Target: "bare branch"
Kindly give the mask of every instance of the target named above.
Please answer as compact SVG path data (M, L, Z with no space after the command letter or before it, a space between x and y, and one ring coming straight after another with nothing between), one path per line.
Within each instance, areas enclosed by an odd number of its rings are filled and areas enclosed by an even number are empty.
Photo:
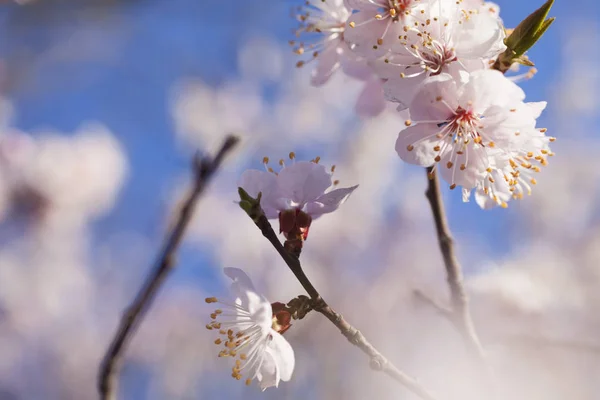
M155 266L137 295L122 317L120 324L101 364L97 384L101 400L115 400L117 395L118 373L125 349L134 335L146 312L150 306L156 294L175 264L175 256L194 211L196 204L203 193L208 183L218 169L225 156L234 148L239 140L233 136L227 136L220 149L214 158L206 157L202 158L196 157L194 161L194 170L195 174L194 185L181 209L176 223L173 227L156 262Z
M400 370L377 350L364 336L361 332L346 321L343 316L330 307L322 297L305 274L302 268L299 258L286 250L265 215L257 201L251 208L245 209L262 233L278 252L287 265L310 296L313 302L313 309L323 315L337 327L342 334L352 344L357 347L370 358L370 368L384 373L399 382L422 399L429 400L435 400L432 394L422 387L418 381Z
M453 324L453 311L445 305L441 304L438 300L431 297L420 290L414 290L413 293L416 299L422 303L427 305L431 307L438 313L449 320Z
M436 174L430 166L427 170L428 182L428 187L425 194L429 201L433 215L435 223L439 245L443 258L447 276L447 282L450 290L452 309L452 313L454 324L461 333L468 348L481 362L485 363L485 356L484 351L474 326L469 308L467 295L463 283L462 270L455 253L454 242L449 229L446 216L440 189L438 174Z

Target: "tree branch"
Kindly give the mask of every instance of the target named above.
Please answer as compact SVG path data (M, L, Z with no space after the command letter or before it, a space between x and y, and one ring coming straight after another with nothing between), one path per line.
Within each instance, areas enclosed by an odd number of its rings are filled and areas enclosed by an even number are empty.
M399 382L423 400L435 400L432 394L420 385L418 381L400 370L377 350L364 336L361 332L346 321L343 316L330 307L322 297L303 271L299 258L287 251L276 234L257 201L248 208L242 207L253 220L264 236L274 247L311 298L313 303L313 309L323 315L337 327L350 343L357 347L370 358L370 368L384 373Z
M203 193L208 183L219 167L224 158L234 147L239 140L233 136L228 136L214 158L207 157L201 158L196 157L194 161L194 170L195 174L194 185L180 211L177 221L167 238L163 248L153 269L137 295L122 317L120 324L101 364L97 384L101 400L115 400L117 396L118 373L125 349L132 338L158 291L175 264L175 256L187 227L191 219L197 202Z
M434 219L440 249L442 254L447 276L447 282L450 290L452 309L452 320L457 328L461 333L468 349L482 362L485 363L485 354L473 323L469 308L467 295L463 283L462 270L455 253L454 242L449 229L442 198L439 181L438 174L433 171L431 166L427 168L428 183L428 187L425 194L430 204Z

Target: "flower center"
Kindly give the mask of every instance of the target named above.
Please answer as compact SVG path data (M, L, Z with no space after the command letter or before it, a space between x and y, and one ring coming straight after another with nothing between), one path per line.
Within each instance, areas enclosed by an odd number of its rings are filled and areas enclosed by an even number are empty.
M255 323L249 311L237 304L231 304L220 301L214 297L205 298L206 303L220 303L223 307L216 310L210 314L211 322L206 325L206 329L216 331L219 335L215 341L215 345L225 347L218 353L218 357L233 357L235 362L232 372L232 377L237 380L242 379L242 372L246 373L248 377L245 381L247 385L251 383L263 361L265 348L270 338L270 334L263 332L262 328Z

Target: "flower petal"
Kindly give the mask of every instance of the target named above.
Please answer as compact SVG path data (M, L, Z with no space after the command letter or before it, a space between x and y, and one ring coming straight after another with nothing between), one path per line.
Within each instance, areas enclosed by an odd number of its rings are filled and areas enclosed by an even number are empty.
M291 206L295 205L301 208L304 204L315 200L325 192L325 190L331 186L331 175L326 171L325 167L317 163L301 161L293 164L282 169L277 177L277 181L280 195L284 198L291 200Z
M295 365L295 355L292 347L286 339L282 335L275 331L271 331L272 339L268 344L266 351L271 354L277 367L279 378L284 381L290 381Z
M522 101L525 97L523 90L499 71L487 69L473 72L468 83L462 86L459 90L459 101L461 106L466 109L471 108L477 113L485 115L485 111L492 106L507 107L514 105Z
M336 189L319 197L316 201L308 203L305 210L313 219L323 214L335 211L339 206L345 202L350 195L358 186L358 185L352 187Z
M326 83L337 69L339 69L340 65L337 43L342 43L340 39L334 39L334 42L330 43L317 57L316 60L317 66L313 69L311 79L311 84L318 87Z
M417 90L410 104L410 112L411 118L415 121L446 121L452 116L458 105L458 93L457 86L451 75L447 74L442 74L427 78Z
M251 280L243 270L236 268L226 267L223 272L232 280L231 291L236 297L236 303L249 313L253 323L261 327L262 332L265 337L272 324L272 310L270 302L261 295L255 290ZM247 321L247 315L238 315L237 317Z
M251 197L256 197L260 191L262 193L261 202L261 207L269 219L277 218L279 212L276 208L277 200L277 177L273 174L265 171L253 170L245 170L238 182L238 187L242 187Z
M376 77L369 80L365 83L356 103L355 108L358 115L362 117L373 117L378 115L385 110L386 104L381 80Z
M406 128L399 133L395 148L398 154L403 161L413 164L425 167L433 165L438 154L434 149L441 141L435 136L441 129L435 124L422 123Z

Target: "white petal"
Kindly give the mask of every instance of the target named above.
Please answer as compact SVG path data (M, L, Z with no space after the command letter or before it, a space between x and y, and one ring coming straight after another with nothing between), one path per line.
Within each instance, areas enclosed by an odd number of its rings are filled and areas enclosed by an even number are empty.
M366 59L358 55L350 49L347 43L343 42L338 48L338 52L342 70L348 76L361 80L366 80L374 75L373 70Z
M441 142L435 135L442 130L435 124L424 123L408 127L399 133L395 148L398 154L403 161L413 164L425 167L433 165L438 152L433 148Z
M355 110L360 117L373 117L378 115L386 109L386 103L381 80L376 77L371 79L365 83L363 89L359 95L357 102L355 106Z
M331 186L331 176L322 165L311 162L300 161L288 166L282 169L277 178L280 196L289 199L301 207L308 202L316 200L320 196Z
M458 95L456 83L449 74L442 74L427 78L417 90L415 95L410 104L410 110L411 118L415 121L446 121L452 116L458 105Z
M252 282L245 272L240 269L227 267L229 268L224 268L224 272L233 282L231 286L231 291L236 297L236 303L251 314L251 318L253 323L260 327L265 337L272 324L272 308L270 302L261 295L255 291ZM246 316L238 316L243 319Z
M489 13L475 13L466 20L462 20L462 24L455 25L453 39L456 44L455 49L459 58L480 59L487 59L496 57L496 56L507 49L504 43L505 33L501 23L496 16Z
M261 202L261 206L266 216L270 219L277 218L278 214L278 210L276 209L277 199L277 180L275 175L266 171L252 170L245 170L238 182L238 187L242 187L251 197L256 197L260 191L262 193Z
M522 101L525 97L524 91L499 71L493 70L480 70L472 73L469 82L461 87L459 90L460 105L466 109L472 104L474 111L485 116L485 111L492 106L508 107Z
M455 152L451 151L446 152L442 156L438 167L441 177L450 184L455 184L467 189L473 189L484 177L489 164L488 155L485 148L471 145L466 147L461 156ZM448 169L448 162L452 162L452 167ZM461 170L460 166L464 164L465 168Z
M284 381L290 381L295 365L295 357L293 349L289 343L283 336L273 330L271 333L273 339L268 343L267 352L271 354L277 368L280 379Z
M340 67L339 55L336 43L330 43L326 48L326 49L319 54L314 62L318 65L312 70L311 83L314 86L320 86L326 83L337 69Z
M399 108L404 109L409 107L413 99L415 94L427 76L423 74L418 76L410 78L404 78L396 77L387 79L383 85L384 95L387 100L392 102L399 103Z
M255 291L253 284L251 280L247 274L242 270L238 268L227 267L223 269L226 276L227 276L233 281L232 285L232 289L235 291L239 290L246 291Z
M350 195L358 186L358 185L352 187L336 189L319 197L315 202L308 203L305 211L314 218L326 213L334 212L339 206L345 202Z

